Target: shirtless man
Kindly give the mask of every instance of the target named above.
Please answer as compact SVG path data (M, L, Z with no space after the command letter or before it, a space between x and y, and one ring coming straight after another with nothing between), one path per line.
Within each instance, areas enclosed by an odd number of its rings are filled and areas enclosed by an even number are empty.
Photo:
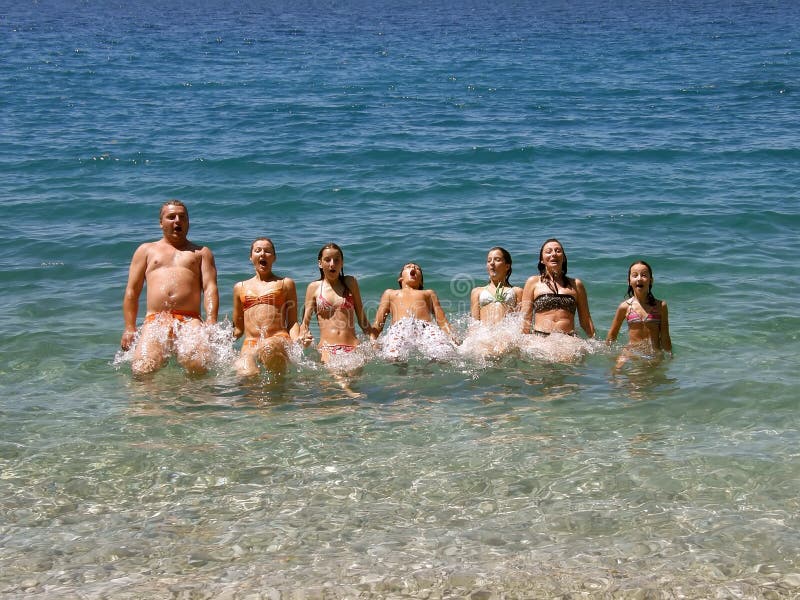
M132 347L136 333L136 322L140 295L145 282L147 286L146 303L147 311L132 358L132 372L138 375L150 373L162 367L171 354L175 353L180 364L191 373L205 373L210 352L209 343L203 334L203 322L201 318L201 297L205 306L206 323L216 323L219 305L216 268L213 254L209 248L196 245L188 240L189 222L188 210L180 200L169 200L160 209L160 224L163 234L162 240L141 244L133 255L123 302L125 329L121 339L121 346L125 351Z

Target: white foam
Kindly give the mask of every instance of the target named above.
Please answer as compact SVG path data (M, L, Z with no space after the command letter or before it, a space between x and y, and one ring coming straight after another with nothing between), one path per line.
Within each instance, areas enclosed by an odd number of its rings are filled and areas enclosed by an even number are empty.
M479 360L490 358L498 358L515 352L524 342L525 336L521 332L521 315L517 313L510 313L500 322L491 324L476 320L470 318L465 336L459 350L462 355Z
M408 361L413 358L425 358L438 361L450 361L456 356L456 346L452 339L434 323L418 319L407 317L394 322L378 341L380 349L378 355L382 359Z
M208 368L222 370L230 368L237 355L233 345L234 338L232 324L227 319L215 324L204 324L200 327L189 327L178 321L169 319L161 322L156 320L147 329L148 341L154 341L168 349L170 353L176 353L181 356L193 359L204 356ZM116 352L113 364L116 368L132 361L136 348L142 340L142 328L136 331L131 347L126 351L121 349Z
M545 362L573 362L580 359L588 354L594 354L607 351L604 343L598 340L588 340L572 335L554 332L549 335L543 336L533 334L524 336L523 342L520 346L521 353L527 358Z

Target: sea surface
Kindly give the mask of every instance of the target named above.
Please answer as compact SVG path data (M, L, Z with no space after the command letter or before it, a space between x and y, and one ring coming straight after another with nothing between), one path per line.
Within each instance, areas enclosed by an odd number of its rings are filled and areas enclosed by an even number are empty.
M11 598L471 598L800 598L800 317L797 304L800 285L800 4L793 1L416 1L124 2L0 1L0 596ZM268 234L278 250L275 272L295 278L301 295L317 276L317 251L330 240L344 247L346 273L357 276L369 316L406 261L419 262L458 332L466 331L470 288L486 284L485 255L497 244L513 254L513 284L535 273L539 246L550 236L562 240L571 274L583 280L601 341L626 290L627 266L641 258L653 265L655 295L668 301L675 358L613 370L619 348L592 342L570 357L517 353L495 360L384 362L372 356L345 390L309 349L285 377L240 382L224 359L205 377L189 377L174 363L150 378L136 379L118 354L128 263L138 243L159 239L158 209L167 198L181 198L191 211L191 240L211 247L217 259L224 335L234 283L252 275L247 249L254 238Z

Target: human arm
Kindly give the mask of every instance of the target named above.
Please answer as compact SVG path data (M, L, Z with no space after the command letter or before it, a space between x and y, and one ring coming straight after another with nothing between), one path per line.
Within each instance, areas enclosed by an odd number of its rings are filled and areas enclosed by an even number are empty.
M671 355L673 354L672 349L671 339L669 331L668 312L667 303L662 300L661 305L660 341L662 349Z
M303 337L311 339L310 326L311 318L316 309L315 297L319 284L318 280L317 282L313 282L308 285L304 302L304 307L302 323L301 322L299 335Z
M472 318L476 320L480 320L480 308L479 299L481 290L485 288L480 287L476 287L471 291L470 298L470 313Z
M440 328L449 335L452 336L452 330L436 293L430 290L429 295L432 311Z
M301 328L309 329L311 318L316 310L315 295L320 282L316 281L308 285L304 302L304 307L303 318L301 324Z
M296 285L292 279L287 277L284 284L286 291L287 312L286 317L286 324L291 340L298 341L305 347L309 346L313 340L308 327L301 327L297 320L298 312L298 303Z
M284 277L282 285L285 292L285 301L286 311L284 317L284 325L287 331L291 332L295 325L297 325L298 305L296 286L294 281L288 277Z
M237 339L241 337L244 333L244 313L242 300L241 296L243 292L243 282L239 282L234 285L233 292L233 313L232 317L234 338Z
M307 326L303 327L299 324L297 319L298 311L298 303L296 285L292 279L288 277L284 279L284 286L286 290L286 298L287 310L285 323L292 341L298 341L305 347L309 346L313 339L309 331Z
M589 311L588 298L585 288L579 279L575 279L577 309L580 325L587 335L588 337L593 338L595 335L595 328Z
M373 332L376 338L382 332L387 318L390 313L391 305L391 298L393 294L393 290L387 289L382 295L376 315L372 325Z
M608 345L614 342L617 338L622 325L624 323L627 312L627 307L626 303L621 303L618 307L613 318L611 325L605 340Z
M132 345L136 332L136 322L140 295L144 285L147 262L147 244L142 244L135 252L130 263L128 280L123 299L123 314L125 326L120 345L123 350L128 350Z
M533 318L534 314L533 307L534 294L536 285L540 277L536 276L531 276L527 280L523 290L522 297L520 304L520 310L522 314L522 333L527 334L531 333Z
M353 302L356 318L359 325L364 333L374 340L377 336L372 327L365 314L359 288L357 281L355 277L347 276L347 286L353 296Z
M205 321L212 324L216 323L218 318L219 302L219 295L217 281L217 273L214 256L209 248L204 247L202 251L201 271L201 275L203 287L203 299L206 316Z
M523 289L518 286L513 287L516 302L515 306L512 310L512 312L516 312L520 310L522 302L523 294Z

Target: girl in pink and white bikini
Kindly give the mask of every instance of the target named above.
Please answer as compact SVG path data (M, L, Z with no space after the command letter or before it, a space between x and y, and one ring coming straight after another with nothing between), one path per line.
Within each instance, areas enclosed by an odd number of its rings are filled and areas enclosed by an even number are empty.
M644 261L636 261L629 267L627 299L621 302L617 309L606 339L607 344L615 342L624 321L628 323L629 345L620 357L617 366L621 366L630 356L638 354L646 358L664 351L673 354L669 329L667 303L654 297L652 293L652 287L654 279L650 265Z
M322 247L318 255L318 265L320 272L320 279L309 284L305 297L304 314L301 326L301 337L307 336L312 315L316 313L320 335L319 350L322 362L328 363L332 357L351 353L359 343L355 329L356 321L367 336L374 339L374 333L365 315L357 281L353 276L346 276L343 272L344 259L342 250L336 243L330 243Z

